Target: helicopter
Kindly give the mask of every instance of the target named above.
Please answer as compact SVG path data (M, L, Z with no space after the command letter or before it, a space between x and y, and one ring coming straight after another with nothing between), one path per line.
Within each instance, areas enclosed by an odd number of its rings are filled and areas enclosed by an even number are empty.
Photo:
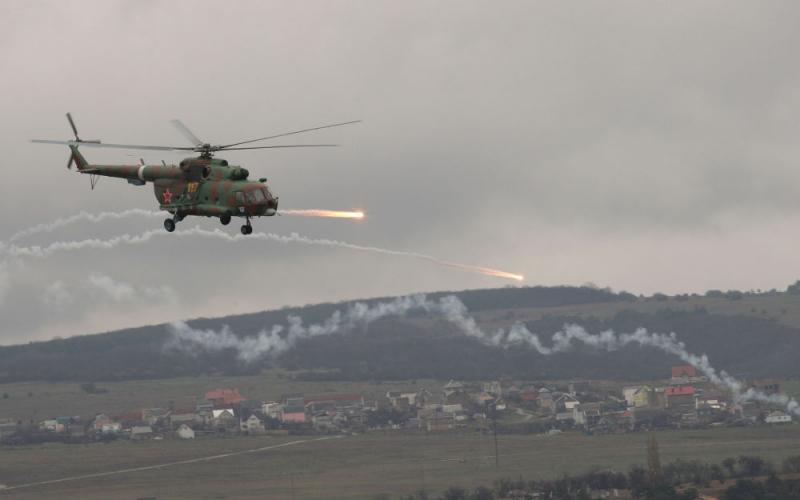
M222 225L228 225L234 216L245 218L245 224L241 226L241 234L247 235L252 233L251 217L273 216L278 213L278 197L273 195L266 183L268 179L249 180L249 171L241 166L229 164L225 159L214 158L214 154L221 151L285 148L318 147L336 147L336 144L301 144L254 146L239 146L286 136L358 123L362 120L337 123L283 133L229 144L217 145L202 141L178 119L171 120L172 124L193 146L159 146L103 143L99 140L81 140L71 113L65 115L76 139L67 141L32 139L33 143L68 145L71 152L66 166L70 171L74 162L79 173L90 175L90 185L93 190L100 176L126 179L129 184L140 187L152 182L159 208L172 214L164 222L165 231L174 232L177 223L189 216L217 217ZM177 164L146 165L143 159L138 165L110 165L90 164L79 151L80 146L89 147L166 151L188 151L199 153L199 156L185 158Z

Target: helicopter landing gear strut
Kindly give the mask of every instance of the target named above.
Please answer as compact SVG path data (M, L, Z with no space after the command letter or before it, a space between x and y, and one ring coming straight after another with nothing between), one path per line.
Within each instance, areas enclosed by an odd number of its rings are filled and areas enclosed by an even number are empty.
M184 217L176 213L172 218L165 219L164 223L164 227L167 232L172 232L175 230L177 222L180 222Z
M252 233L252 227L250 223L249 216L246 220L246 224L241 226L241 233L244 235L248 235Z

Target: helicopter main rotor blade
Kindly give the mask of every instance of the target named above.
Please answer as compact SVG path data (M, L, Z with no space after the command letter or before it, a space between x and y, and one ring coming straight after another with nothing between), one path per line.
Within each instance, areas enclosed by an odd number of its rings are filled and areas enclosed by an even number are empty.
M172 125L193 144L197 147L202 146L204 143L195 135L178 119L174 119L170 121Z
M356 121L351 121L310 128L274 135L251 140L244 141L220 146L220 149L227 149L234 146L265 140L312 131L329 128L347 125L361 122L363 120L354 120Z
M196 147L177 147L163 146L141 145L118 144L84 141L69 141L47 140L32 139L31 142L36 143L72 145L86 147L112 148L146 150L171 151L195 151Z
M66 112L66 116L73 131L75 136L76 140L80 141L78 134L78 132L70 112Z
M314 147L339 147L339 144L310 144L306 145L275 145L271 146L249 147L234 147L230 148L226 147L220 150L223 151L248 150L260 149L283 148L291 148Z

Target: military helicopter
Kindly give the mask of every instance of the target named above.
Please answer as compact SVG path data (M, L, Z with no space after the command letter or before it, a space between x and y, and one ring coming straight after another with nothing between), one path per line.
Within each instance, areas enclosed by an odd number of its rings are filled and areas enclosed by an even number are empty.
M68 145L71 153L66 167L71 170L73 162L77 167L78 172L90 175L90 183L93 190L99 176L123 178L132 185L142 186L151 181L160 208L173 215L164 221L164 228L169 232L174 232L176 224L188 216L218 217L222 225L228 225L233 216L245 218L245 224L241 226L241 233L245 235L252 233L251 217L276 216L278 207L278 197L273 196L266 183L267 179L248 180L249 170L236 165L230 165L227 160L214 158L214 153L221 151L284 148L319 147L335 147L337 144L298 144L239 147L246 144L297 134L358 123L360 120L331 124L222 145L214 145L200 140L177 118L171 122L182 135L192 143L191 147L117 144L103 143L99 140L81 140L70 112L66 116L76 139L67 141L32 139L33 143L58 144ZM79 146L164 151L190 151L199 153L198 157L185 158L177 165L168 165L162 160L162 165L146 165L142 159L138 165L108 165L90 164L79 151Z

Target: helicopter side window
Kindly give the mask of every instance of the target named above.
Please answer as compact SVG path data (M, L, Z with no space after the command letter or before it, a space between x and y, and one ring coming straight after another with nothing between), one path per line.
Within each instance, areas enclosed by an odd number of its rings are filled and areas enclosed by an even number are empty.
M207 174L208 168L202 165L192 165L185 169L184 168L185 176L186 180L192 182L197 182L202 180L206 178Z
M240 192L235 192L235 197L237 205L242 206L245 204L244 199L244 193Z

